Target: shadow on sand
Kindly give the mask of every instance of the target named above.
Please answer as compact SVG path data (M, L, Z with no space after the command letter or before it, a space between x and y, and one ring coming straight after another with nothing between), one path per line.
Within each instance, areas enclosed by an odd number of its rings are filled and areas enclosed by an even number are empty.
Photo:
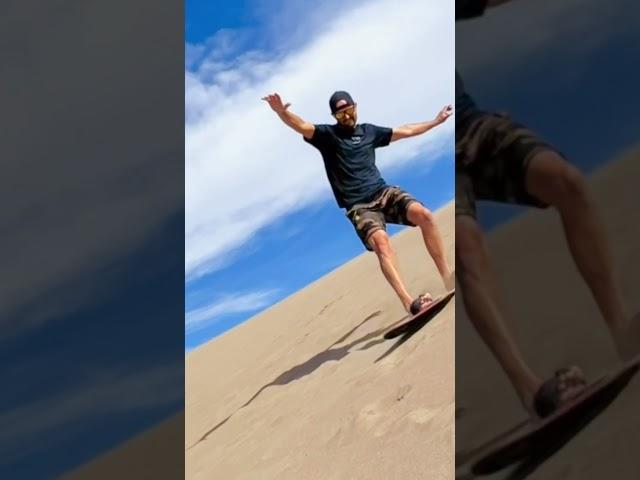
M375 364L389 355L408 340L428 323L449 304L452 297L449 297L447 300L442 302L438 305L433 307L427 315L408 324L392 338L395 338L399 335L401 335L398 341L395 342L387 351L374 361ZM394 328L389 328L387 334Z
M227 422L235 413L251 404L267 387L286 385L312 373L325 363L331 361L339 361L348 355L353 347L368 340L375 339L358 350L365 350L386 341L384 338L378 338L409 317L404 317L390 325L369 333L340 347L335 347L346 340L359 328L368 321L382 313L380 310L367 317L325 350L315 355L304 362L289 369L267 384L263 386L245 403L234 412L205 433L197 442L186 449L188 450L204 440ZM424 318L412 325L402 337L384 354L374 362L377 362L391 353L430 321L448 302L443 302L442 306L437 307Z

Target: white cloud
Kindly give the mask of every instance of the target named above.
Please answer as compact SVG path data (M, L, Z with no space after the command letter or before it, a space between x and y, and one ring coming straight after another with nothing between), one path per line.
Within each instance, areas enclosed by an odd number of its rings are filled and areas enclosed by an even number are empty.
M225 296L210 305L189 311L186 315L185 325L187 333L192 333L211 325L220 317L226 315L235 313L252 312L259 310L273 303L274 299L278 292L277 290L267 290L265 291L259 291L246 294L235 294Z
M188 279L210 272L223 264L229 253L247 243L256 232L278 218L325 198L330 192L319 154L298 135L283 124L260 98L269 92L278 91L292 106L292 111L315 123L329 123L328 98L337 89L348 89L359 104L360 121L392 126L432 119L443 105L454 102L454 18L453 3L445 1L408 0L400 7L392 0L380 0L364 3L321 25L307 25L308 32L317 32L307 43L283 57L269 59L255 52L228 69L211 74L201 69L186 73L186 103L188 123L186 127L186 235L185 269ZM452 145L453 125L451 121L426 135L394 144L377 152L382 173L419 157L424 163Z

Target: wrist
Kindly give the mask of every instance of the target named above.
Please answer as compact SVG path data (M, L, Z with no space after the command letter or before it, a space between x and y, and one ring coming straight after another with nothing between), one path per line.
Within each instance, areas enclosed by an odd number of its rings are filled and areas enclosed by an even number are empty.
M283 110L279 112L276 112L279 117L281 120L286 122L288 120L288 116L286 114L286 110Z

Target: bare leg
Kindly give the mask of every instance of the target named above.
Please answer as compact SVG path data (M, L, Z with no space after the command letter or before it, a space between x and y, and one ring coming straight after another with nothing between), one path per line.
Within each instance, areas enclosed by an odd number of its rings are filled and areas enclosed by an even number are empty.
M433 216L431 212L419 203L415 202L410 204L407 210L407 218L421 230L426 247L436 266L447 291L453 290L455 283L455 278L451 268L446 259L445 251L441 235Z
M386 279L398 296L406 311L409 312L413 299L408 292L405 287L400 276L396 255L392 247L388 234L383 230L378 230L371 235L368 241L376 254L380 263L381 269Z
M525 362L506 326L498 295L498 284L491 266L487 248L480 227L471 216L462 215L456 217L456 262L458 266L458 278L462 290L465 308L474 327L497 360L512 384L522 404L527 410L532 411L533 397L542 383Z
M603 225L597 214L582 174L554 152L543 152L533 158L528 170L527 181L527 188L530 193L544 202L555 207L560 215L568 245L577 268L591 291L612 335L618 351L622 357L629 357L629 339L627 334L631 325L624 308L619 286L615 277L610 251Z

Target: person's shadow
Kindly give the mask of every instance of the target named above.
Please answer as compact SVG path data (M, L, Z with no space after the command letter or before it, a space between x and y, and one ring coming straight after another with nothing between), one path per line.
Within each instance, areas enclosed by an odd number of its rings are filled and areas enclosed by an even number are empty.
M453 297L453 293L450 293L437 305L433 307L427 314L420 318L407 323L397 328L393 328L394 326L388 329L384 336L382 341L401 337L388 350L374 361L375 364L389 355L414 335L432 320L439 313L440 313ZM363 348L369 348L369 344ZM379 341L373 344L381 343Z
M408 317L403 317L391 325L371 332L340 347L335 347L344 341L366 322L381 314L381 311L377 311L367 317L325 350L315 355L304 362L289 369L267 384L263 386L246 402L226 418L207 431L197 442L190 446L187 450L201 442L226 423L237 411L248 406L266 389L273 386L282 386L304 377L312 373L325 363L331 361L340 361L349 354L351 349L362 342L373 340L358 350L365 350L386 341L382 335L391 330ZM446 301L436 307L427 315L419 321L411 324L396 343L380 357L376 359L374 363L379 361L388 355L406 341L429 322L448 302Z

